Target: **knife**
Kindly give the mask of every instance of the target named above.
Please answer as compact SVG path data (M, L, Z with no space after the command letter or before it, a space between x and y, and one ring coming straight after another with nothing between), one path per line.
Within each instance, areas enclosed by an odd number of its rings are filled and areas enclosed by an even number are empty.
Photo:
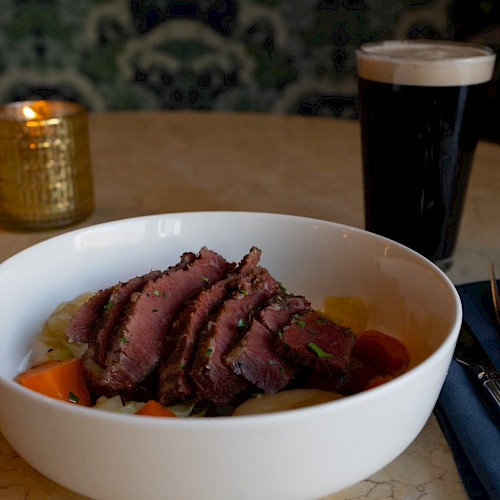
M454 354L454 358L462 365L466 367L474 382L490 405L491 409L495 411L497 418L500 417L500 371L496 370L495 366L484 349L467 324L463 321Z

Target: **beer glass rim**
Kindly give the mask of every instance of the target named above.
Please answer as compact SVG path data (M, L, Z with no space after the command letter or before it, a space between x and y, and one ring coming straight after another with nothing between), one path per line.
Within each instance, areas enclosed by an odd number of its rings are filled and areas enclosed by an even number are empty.
M356 51L365 57L382 58L390 60L397 60L399 64L407 62L412 63L422 60L414 54L406 55L399 54L395 55L383 50L375 50L378 48L385 48L389 46L399 46L402 48L409 46L444 46L460 48L468 48L474 50L473 54L470 52L463 56L454 55L454 56L425 61L427 65L437 61L442 62L448 59L451 61L466 60L477 60L485 58L496 58L496 53L490 46L466 41L419 39L395 39L391 40L382 40L363 43Z
M38 107L41 105L46 105L50 110L50 116L42 117L40 118L68 118L87 113L87 111L81 104L71 101L34 99L36 100L19 101L11 102L0 106L0 121L17 122L27 121L27 119L22 112L23 107Z
M386 40L366 43L356 51L357 69L358 76L363 79L396 85L431 86L456 86L480 84L491 81L494 70L496 54L490 47L473 43L444 40Z

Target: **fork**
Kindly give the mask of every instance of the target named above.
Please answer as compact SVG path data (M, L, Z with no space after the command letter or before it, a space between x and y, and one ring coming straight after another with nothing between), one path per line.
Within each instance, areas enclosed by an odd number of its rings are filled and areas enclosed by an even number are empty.
M490 280L491 294L497 322L497 325L500 329L500 294L495 274L495 270L492 262L490 265Z

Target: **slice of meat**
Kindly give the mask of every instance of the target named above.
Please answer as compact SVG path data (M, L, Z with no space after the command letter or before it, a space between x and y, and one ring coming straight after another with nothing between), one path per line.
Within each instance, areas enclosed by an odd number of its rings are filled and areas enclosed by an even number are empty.
M293 380L295 373L293 366L278 356L272 346L272 336L275 335L259 322L254 320L251 325L243 340L225 357L225 361L237 375L241 375L249 382L266 393L275 393L281 390Z
M174 323L169 335L177 343L170 356L165 355L160 367L159 380L159 399L162 404L167 405L176 402L185 401L194 397L194 391L188 374L197 348L201 331L206 328L209 318L236 287L239 278L255 271L259 263L261 251L253 246L249 252L241 261L236 271L224 279L217 282L209 288L203 290L185 306L179 316Z
M147 283L158 278L165 273L186 269L188 265L196 260L196 255L191 252L186 252L181 257L179 263L169 268L164 272L158 271L153 271L141 277L133 278L125 283L119 283L109 288L111 292L106 303L102 308L101 316L94 326L94 330L88 334L89 340L88 348L81 358L84 372L86 378L93 389L97 388L97 392L108 394L108 391L103 391L99 387L103 377L108 352L112 338L123 317L124 312L130 302L132 295L142 290Z
M70 342L89 343L96 326L113 291L113 287L109 287L93 294L78 310L71 319L66 329L66 336Z
M115 286L104 309L99 325L91 339L88 351L88 355L98 364L104 368L112 334L121 319L123 312L129 301L132 294L142 290L145 285L151 280L157 279L162 275L161 271L156 270L142 276L134 278L125 283L120 283Z
M198 399L210 401L217 405L223 405L228 403L241 393L251 387L248 381L234 372L224 361L226 354L244 334L251 320L255 310L279 290L280 284L270 275L266 269L261 268L258 274L246 276L238 281L238 291L223 303L215 318L209 322L200 342L197 351L190 374Z
M347 372L353 347L355 343L355 336L350 329L338 325L316 311L311 310L299 315L294 315L291 324L283 329L281 334L277 336L275 344L278 353L287 359L294 361L320 373L329 374L341 374Z
M304 297L285 293L280 293L271 298L271 299L267 305L258 314L259 321L271 331L275 333L281 330L291 322L292 315L310 310L311 303Z
M239 276L246 276L250 274L255 272L259 264L261 256L261 251L258 247L252 246L249 251L241 260L236 271Z
M119 392L132 389L148 376L157 365L162 353L165 332L170 328L185 301L205 287L225 277L234 267L218 254L203 247L196 259L184 269L172 269L157 279L149 281L139 293L133 293L120 324L114 334L106 361L106 366L98 385L103 389Z
M93 330L89 335L89 344L88 348L81 358L85 376L92 388L98 387L104 374L105 364L112 337L123 316L124 311L128 305L132 294L139 292L150 281L156 279L164 273L160 271L152 271L144 276L133 278L125 283L121 282L110 288L111 292L106 303L102 308L101 316L96 323ZM196 254L189 252L185 252L181 257L179 263L164 272L169 272L175 270L185 269L189 263L192 263L196 258Z
M178 340L172 353L160 368L159 379L159 400L165 406L176 402L185 401L193 397L194 393L188 375L197 346L200 332L206 326L210 313L220 305L230 292L230 287L235 281L229 278L216 283L209 289L201 291L196 298L191 300L181 313L171 329L171 335Z
M264 308L258 312L249 329L242 339L227 355L225 360L235 373L242 376L261 390L267 393L275 393L283 389L294 379L296 371L294 366L286 361L276 353L273 340L277 332L289 324L292 316L310 308L310 303L303 297L280 293L271 298Z
M131 294L144 286L145 280L151 278L156 278L161 275L161 271L153 271L141 277L133 278L125 283L121 282L115 285L99 291L93 294L78 310L70 321L66 329L66 335L69 341L85 343L99 343L99 340L96 341L96 336L100 338L105 336L106 324L114 322L114 318L119 317L123 308L123 304L127 302ZM181 261L177 266L184 267L195 259L196 255L190 252L186 252L181 257ZM97 331L105 328L100 332Z

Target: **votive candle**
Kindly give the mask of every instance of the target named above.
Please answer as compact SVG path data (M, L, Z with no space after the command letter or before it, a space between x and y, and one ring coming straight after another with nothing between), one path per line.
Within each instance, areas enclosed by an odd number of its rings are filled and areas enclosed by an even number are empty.
M40 100L10 103L0 108L0 221L8 227L22 230L51 229L76 223L88 217L94 209L93 183L90 154L87 111L81 106L73 102Z

